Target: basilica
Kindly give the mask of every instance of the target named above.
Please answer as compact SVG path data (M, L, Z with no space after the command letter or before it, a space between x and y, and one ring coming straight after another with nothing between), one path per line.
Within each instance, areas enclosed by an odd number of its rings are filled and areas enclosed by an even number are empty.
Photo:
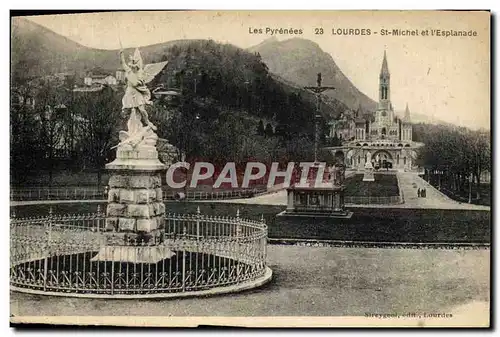
M363 170L367 160L371 160L373 166L377 169L382 169L404 171L409 171L415 168L414 162L416 157L415 149L423 145L412 141L412 128L410 112L407 104L403 118L396 116L391 101L390 74L385 50L379 77L379 97L376 111L364 111L361 106L355 111L348 110L341 114L338 119L330 122L330 131L329 138L338 140L336 145L326 148L336 156L343 156L346 168Z

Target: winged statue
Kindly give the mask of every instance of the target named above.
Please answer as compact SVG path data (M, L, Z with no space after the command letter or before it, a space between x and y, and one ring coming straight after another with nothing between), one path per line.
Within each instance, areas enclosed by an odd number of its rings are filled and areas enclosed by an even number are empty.
M120 58L121 64L125 72L125 77L127 81L126 89L122 101L122 109L124 113L131 112L127 123L128 131L120 131L119 138L121 143L114 147L124 144L130 144L134 147L149 138L148 144L152 145L156 144L157 135L153 132L157 129L149 119L146 106L152 104L151 99L151 93L147 86L162 70L169 61L148 64L144 65L139 49L135 49L134 54L130 56L129 62L126 62L123 50L120 50Z

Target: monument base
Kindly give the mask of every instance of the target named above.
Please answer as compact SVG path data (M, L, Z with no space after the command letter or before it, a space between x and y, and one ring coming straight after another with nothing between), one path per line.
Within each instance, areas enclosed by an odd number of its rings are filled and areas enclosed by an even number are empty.
M352 217L353 213L352 211L324 212L319 212L297 211L291 211L285 210L275 215L278 217L309 217L328 218L349 219Z
M364 169L364 173L363 180L361 181L366 181L371 182L375 181L374 176L374 168L370 160L370 158L368 158L368 160L365 165Z
M366 181L371 182L375 181L374 174L374 172L372 171L365 171L363 176L363 180L361 181Z
M134 263L155 264L165 259L169 259L176 254L167 247L159 246L147 246L143 247L125 246L106 246L101 248L96 256L91 259L92 262L109 262Z
M105 244L91 261L103 261L153 264L172 257L175 253L163 245L161 233L164 226L165 205L163 199L161 184L161 172L167 168L158 159L158 153L154 145L143 144L133 147L128 144L121 144L117 150L117 158L105 166L112 173L109 181L108 204L106 209L105 230Z
M351 217L353 213L344 208L344 187L330 184L325 184L318 187L296 186L287 189L287 196L288 200L286 210L277 214L277 216L306 217L316 217L339 218L347 219Z

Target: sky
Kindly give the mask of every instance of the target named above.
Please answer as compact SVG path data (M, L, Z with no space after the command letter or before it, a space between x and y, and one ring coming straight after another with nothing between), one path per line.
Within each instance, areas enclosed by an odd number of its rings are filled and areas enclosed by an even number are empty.
M193 11L189 12L119 12L41 16L27 17L31 20L88 47L104 49L117 49L122 47L138 47L178 39L212 39L216 41L230 43L242 48L253 46L273 36L281 40L296 37L306 38L318 43L322 50L330 54L344 74L363 92L374 100L378 100L378 79L384 50L386 50L391 78L391 100L396 111L403 111L407 102L411 111L448 122L473 128L490 128L490 18L488 12L439 12L365 11L301 12L241 11L212 12ZM465 37L422 36L422 31L438 30L476 31L477 36ZM382 36L383 29L399 29L417 31L419 36ZM370 30L371 35L335 35L331 32L338 29ZM301 29L303 34L294 35L266 33L266 28ZM255 29L263 29L262 34L249 33ZM315 34L315 28L323 28L323 34ZM324 78L323 83L328 86L328 79Z

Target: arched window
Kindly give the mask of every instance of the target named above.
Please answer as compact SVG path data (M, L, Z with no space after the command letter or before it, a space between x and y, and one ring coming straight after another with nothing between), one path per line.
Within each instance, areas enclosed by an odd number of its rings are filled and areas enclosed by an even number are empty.
M404 165L406 165L406 157L404 157L403 160Z
M397 163L399 166L399 161L400 157L398 153L397 155Z

